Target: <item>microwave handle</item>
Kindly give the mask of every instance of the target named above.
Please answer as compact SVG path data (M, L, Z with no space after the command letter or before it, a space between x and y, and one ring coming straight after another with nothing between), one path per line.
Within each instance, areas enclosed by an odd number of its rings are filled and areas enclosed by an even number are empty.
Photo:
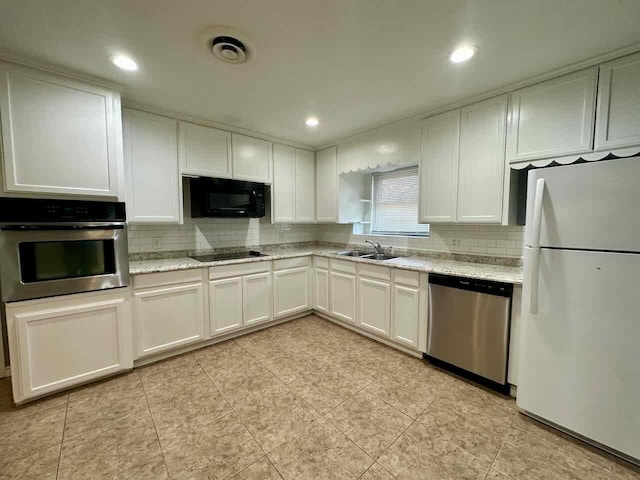
M251 211L255 211L257 207L257 194L255 190L252 190L251 193Z

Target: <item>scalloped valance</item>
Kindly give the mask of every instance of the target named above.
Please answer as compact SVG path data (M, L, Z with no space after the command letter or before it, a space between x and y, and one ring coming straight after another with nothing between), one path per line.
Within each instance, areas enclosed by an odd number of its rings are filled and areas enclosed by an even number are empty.
M388 166L404 166L417 165L420 159L421 151L421 120L411 119L398 122L348 139L338 144L338 173L367 172Z
M510 164L510 169L521 170L528 168L535 168L546 167L552 165L566 165L583 161L592 162L606 159L634 157L640 155L640 145L634 147L620 148L611 150L578 154L536 160L532 160Z

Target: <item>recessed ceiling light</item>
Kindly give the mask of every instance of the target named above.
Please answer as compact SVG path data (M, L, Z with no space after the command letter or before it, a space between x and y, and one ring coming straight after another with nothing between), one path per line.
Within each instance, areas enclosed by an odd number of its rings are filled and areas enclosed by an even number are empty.
M477 47L473 46L463 46L456 49L448 55L449 60L453 63L461 63L467 61L473 57L477 51Z
M137 71L138 67L137 63L131 58L127 56L123 55L118 55L110 57L113 64L122 69L128 71Z
M315 117L310 117L305 120L305 124L310 127L315 127L319 125L319 120Z

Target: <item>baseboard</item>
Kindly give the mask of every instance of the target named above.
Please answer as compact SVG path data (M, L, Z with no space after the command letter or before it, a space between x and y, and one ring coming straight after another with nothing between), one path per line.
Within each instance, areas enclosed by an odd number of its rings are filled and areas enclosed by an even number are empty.
M365 330L359 327L337 319L317 310L311 311L316 315L324 319L362 335L393 348L401 351L407 354L421 359L423 352L411 348L391 340L380 337Z
M305 310L279 319L273 320L222 335L178 348L169 350L158 354L143 358L134 361L134 368L144 366L152 363L213 345L271 327L312 314L314 310Z

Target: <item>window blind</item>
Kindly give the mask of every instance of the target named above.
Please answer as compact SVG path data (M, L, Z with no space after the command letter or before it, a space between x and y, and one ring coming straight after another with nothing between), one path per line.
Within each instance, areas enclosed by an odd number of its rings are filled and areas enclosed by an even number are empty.
M372 234L423 236L428 236L429 230L429 224L418 224L419 183L417 166L385 173L377 173L373 175L373 197Z

